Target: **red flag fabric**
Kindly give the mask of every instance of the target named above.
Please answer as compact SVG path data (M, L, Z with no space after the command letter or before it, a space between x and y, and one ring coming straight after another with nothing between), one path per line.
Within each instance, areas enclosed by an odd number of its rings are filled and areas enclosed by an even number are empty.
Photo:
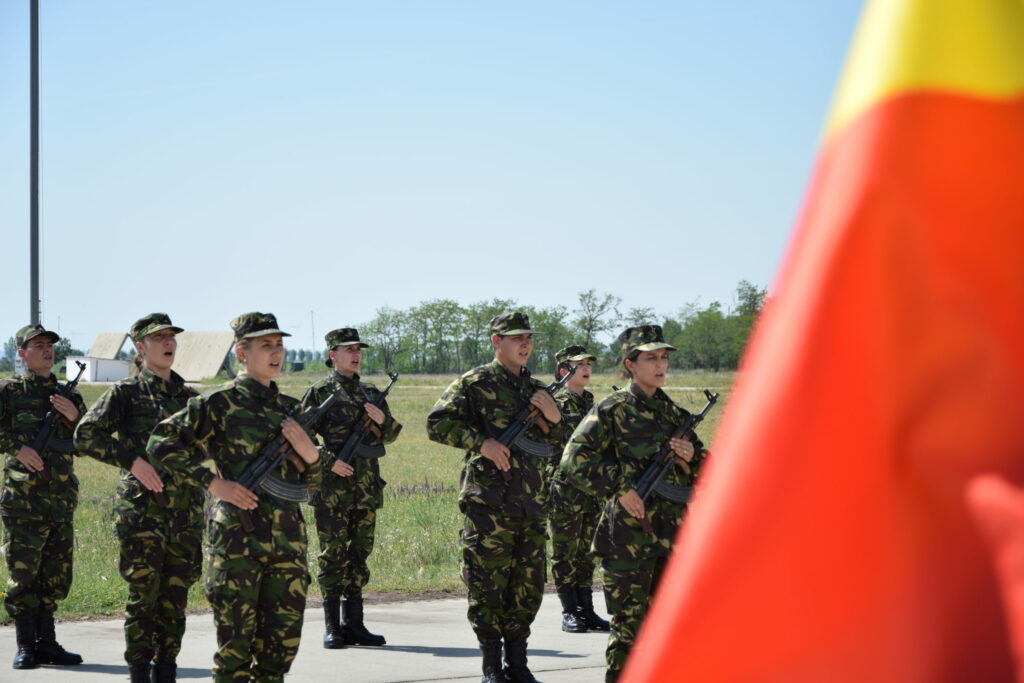
M854 41L798 225L763 319L756 331L714 445L714 456L623 678L627 681L1012 681L1014 669L1000 596L986 546L967 512L965 487L973 476L990 471L1018 485L1024 482L1024 4L1018 0L888 0L868 3Z

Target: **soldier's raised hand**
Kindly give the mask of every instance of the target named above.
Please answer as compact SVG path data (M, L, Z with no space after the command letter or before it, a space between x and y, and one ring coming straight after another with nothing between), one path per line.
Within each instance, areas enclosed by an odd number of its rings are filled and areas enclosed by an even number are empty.
M545 390L538 390L530 399L530 403L538 409L549 423L556 424L561 421L561 414L556 403L550 394Z
M319 452L307 433L303 427L295 420L291 418L286 418L282 423L281 432L291 445L294 450L308 463L315 463L319 458Z
M369 418L376 424L381 425L384 421L386 416L383 410L371 403L365 403L364 407Z
M72 401L65 397L60 395L50 395L50 401L54 408L72 424L76 422L80 414L78 409Z

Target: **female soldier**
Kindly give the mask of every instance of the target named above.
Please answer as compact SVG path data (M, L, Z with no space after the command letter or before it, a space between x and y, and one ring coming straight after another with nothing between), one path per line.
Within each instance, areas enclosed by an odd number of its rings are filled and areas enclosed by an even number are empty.
M368 559L374 545L377 510L382 507L384 482L380 475L378 458L383 455L383 445L394 442L403 426L392 417L386 401L379 408L366 400L376 400L380 392L371 384L361 382L359 374L363 348L368 348L354 328L341 328L329 332L325 337L329 357L326 363L334 372L307 390L302 402L304 408L316 406L340 388L344 389L347 400L335 403L333 409L317 426L316 430L324 442L323 482L313 502L320 549L318 581L323 595L326 631L323 640L324 648L337 649L349 645L383 646L386 642L383 636L369 632L363 622L362 590L369 579ZM381 448L380 455L370 458L356 457L351 464L338 461L334 456L357 426L365 419L371 420L379 434L369 429L363 443L368 446Z
M594 551L602 560L606 601L612 617L606 656L606 681L615 681L620 674L665 565L687 504L653 496L645 503L634 490L635 483L654 455L668 442L673 454L683 460L665 476L668 483L691 487L706 452L694 433L688 438L670 439L672 432L689 415L662 391L668 366L668 352L675 348L664 342L661 326L646 325L626 329L618 338L625 375L631 379L630 387L612 393L585 417L565 449L561 467L570 484L605 500L604 510L594 538ZM647 519L653 532L646 532L640 520Z
M132 683L175 681L176 659L184 632L188 590L200 576L204 491L194 484L165 481L146 459L146 443L156 423L185 407L187 400L196 395L171 368L177 352L176 334L182 331L163 313L152 313L135 322L130 329L140 373L116 383L101 396L78 425L75 435L77 452L122 469L123 475L118 491L115 531L121 544L120 573L129 586L125 623L126 657Z
M319 473L318 452L307 433L293 417L299 412L299 401L279 393L273 378L280 373L284 356L283 336L273 314L246 313L233 320L236 357L245 370L231 382L190 400L185 408L157 425L147 447L154 463L175 478L207 488L217 499L208 526L210 555L205 587L217 627L218 650L214 657L213 677L214 681L282 681L298 650L308 581L306 527L299 504L250 491L235 481L259 454L262 446L281 433L307 466L301 476L287 460L271 475L288 483L315 482ZM199 463L193 451L205 447L217 470L217 475ZM238 510L248 511L254 530L245 532Z

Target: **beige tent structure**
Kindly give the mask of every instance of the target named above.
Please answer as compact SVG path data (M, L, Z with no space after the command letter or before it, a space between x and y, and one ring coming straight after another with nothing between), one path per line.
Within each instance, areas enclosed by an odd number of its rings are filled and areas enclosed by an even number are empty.
M98 335L92 346L86 356L98 359L111 360L116 359L128 335L122 331L118 333L102 333Z
M228 354L234 346L234 336L232 332L201 332L185 331L177 335L178 346L173 369L188 382L198 382L204 379L215 377L223 368L229 377L234 375L228 362Z

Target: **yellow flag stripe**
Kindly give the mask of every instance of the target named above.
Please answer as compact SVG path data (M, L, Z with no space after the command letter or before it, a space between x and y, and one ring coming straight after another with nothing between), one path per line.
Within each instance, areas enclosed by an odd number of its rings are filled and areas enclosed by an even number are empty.
M855 35L824 133L828 139L854 118L883 99L906 92L924 90L956 91L973 95L1000 98L1024 93L1024 0L868 0Z

